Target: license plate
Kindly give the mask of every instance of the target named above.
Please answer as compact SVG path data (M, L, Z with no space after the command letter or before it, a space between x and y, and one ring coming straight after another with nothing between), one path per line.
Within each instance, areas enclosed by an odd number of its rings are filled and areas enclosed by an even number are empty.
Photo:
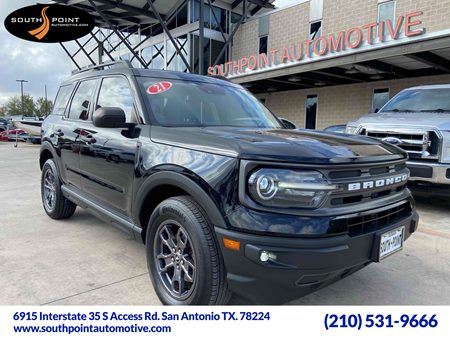
M380 239L379 258L380 260L402 249L404 240L405 227L403 226L382 234Z

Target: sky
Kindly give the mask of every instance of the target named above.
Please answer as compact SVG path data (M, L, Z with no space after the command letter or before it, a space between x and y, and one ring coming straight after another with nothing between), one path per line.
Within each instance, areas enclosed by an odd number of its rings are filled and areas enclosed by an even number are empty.
M71 67L69 59L62 48L57 44L45 44L25 41L11 35L4 27L4 21L7 15L19 8L31 5L36 4L36 1L28 0L18 0L10 1L0 0L0 46L0 106L3 106L11 96L20 95L20 83L15 81L18 79L23 79L30 82L24 84L24 94L30 94L36 98L40 97L44 97L45 91L44 87L47 85L48 98L53 101L59 85L62 80L70 75Z
M22 79L30 82L24 84L24 93L29 94L36 98L44 96L45 91L44 87L47 86L48 99L54 100L60 83L71 74L71 62L60 45L51 43L47 44L42 43L30 42L12 36L4 27L4 20L11 12L22 7L36 4L36 0L16 0L12 1L0 0L0 73L0 106L4 105L10 97L20 95L20 83L15 80ZM286 6L299 1L297 0L276 0L274 4L279 7Z

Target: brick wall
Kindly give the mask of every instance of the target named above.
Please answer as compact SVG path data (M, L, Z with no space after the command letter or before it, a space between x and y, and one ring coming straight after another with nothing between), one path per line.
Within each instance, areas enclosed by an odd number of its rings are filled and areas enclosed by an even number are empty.
M232 60L238 59L244 56L248 56L252 54L258 53L259 49L258 26L258 20L252 20L242 24L236 33L233 40L232 51Z
M317 125L319 129L332 125L345 123L368 113L371 106L373 89L389 87L391 97L402 89L417 85L439 83L450 83L450 75L387 81L381 81L351 85L339 86L266 94L259 97L265 97L267 106L278 115L289 119L300 126L304 127L305 101L307 95L318 94L318 108ZM322 36L377 21L379 0L324 0ZM307 37L309 26L309 10L310 2L306 1L299 4L270 14L268 48L273 49L279 49L292 43L304 41ZM396 0L396 17L417 10L421 10L425 13L420 17L428 33L446 29L450 29L450 0L437 1L433 0ZM243 23L235 36L232 52L233 60L258 53L258 19Z
M350 121L367 114L371 107L373 90L377 88L389 88L391 98L401 90L412 86L428 84L446 83L450 83L450 75L443 75L441 76L425 77L385 81L380 81L368 83L351 85L333 86L321 88L300 90L267 94L258 96L266 98L266 105L277 115L289 119L295 123L300 127L304 127L305 111L305 101L307 95L318 94L318 105L317 128L322 129L330 125L345 124Z
M324 36L354 27L358 27L372 22L376 22L378 14L378 0L324 0L322 34ZM268 43L269 49L279 49L286 46L303 41L307 38L309 27L309 1L269 14L269 36ZM450 0L396 0L396 17L420 9L425 13L420 17L428 33L446 29L450 29ZM258 35L258 19L254 19L242 24L235 36L232 49L232 60L258 53L259 40Z
M281 49L293 43L304 40L308 37L309 23L309 2L305 2L285 10L278 11L270 15L269 24L268 50Z

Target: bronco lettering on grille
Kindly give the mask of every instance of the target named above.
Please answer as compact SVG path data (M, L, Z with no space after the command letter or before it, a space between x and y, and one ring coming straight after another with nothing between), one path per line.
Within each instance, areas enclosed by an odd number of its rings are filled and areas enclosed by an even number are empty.
M384 179L380 179L361 182L353 183L349 183L347 187L349 191L353 191L369 189L382 187L396 184L400 183L405 182L409 179L407 174L402 174L404 175L399 175Z

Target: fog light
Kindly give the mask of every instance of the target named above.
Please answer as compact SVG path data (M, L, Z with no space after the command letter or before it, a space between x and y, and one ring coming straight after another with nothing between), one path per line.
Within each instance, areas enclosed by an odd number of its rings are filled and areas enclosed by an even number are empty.
M266 262L270 260L276 260L277 257L276 256L274 253L266 251L262 251L260 254L260 261L262 262Z

